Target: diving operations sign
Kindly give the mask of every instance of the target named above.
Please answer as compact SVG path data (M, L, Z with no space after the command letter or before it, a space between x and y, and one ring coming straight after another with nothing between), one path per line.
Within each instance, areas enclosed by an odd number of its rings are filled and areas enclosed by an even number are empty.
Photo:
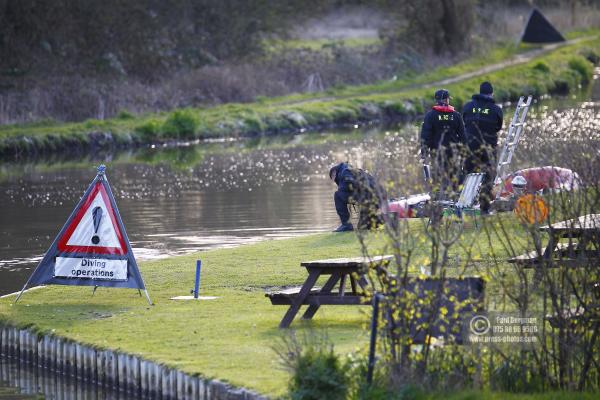
M127 259L108 259L86 258L64 257L56 257L54 272L54 277L75 278L90 278L98 280L127 280Z
M95 291L97 287L138 289L145 292L148 303L152 304L147 292L129 241L111 189L105 174L106 166L100 165L96 176L79 201L40 262L17 297L17 301L26 289L31 286L54 284L76 286L93 286Z

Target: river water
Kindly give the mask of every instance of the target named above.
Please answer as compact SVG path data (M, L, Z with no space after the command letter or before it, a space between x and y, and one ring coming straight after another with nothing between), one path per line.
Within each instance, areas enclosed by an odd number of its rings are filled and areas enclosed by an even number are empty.
M344 131L315 133L170 146L152 146L125 152L92 154L84 156L59 156L49 159L27 160L0 163L0 294L15 292L21 288L45 252L95 175L97 164L107 164L107 176L137 259L142 261L161 258L219 247L235 246L260 240L284 238L332 230L339 222L333 206L334 186L326 174L333 162L346 161L376 171L385 171L385 176L398 184L391 188L392 196L403 196L424 191L416 153L419 122L401 126L353 128ZM572 146L577 138L600 141L600 109L598 103L571 101L543 102L530 113L529 126L523 137L523 143L514 160L514 168L548 165L573 167L571 158L559 158L564 147ZM33 394L37 374L5 359L0 369L0 379ZM17 373L24 377L23 385L13 378ZM540 136L546 138L543 152L539 140ZM506 108L507 120L512 114L512 109ZM64 386L67 393L73 393L66 382ZM45 391L49 398L62 398Z
M336 160L355 160L365 157L382 137L381 133L355 129L349 132L322 133L217 143L205 143L175 147L149 147L126 153L110 154L98 158L68 159L7 164L0 166L0 225L0 295L20 289L70 214L82 194L96 174L96 166L101 163L106 164L108 178L129 236L136 259L144 260L161 258L218 247L234 246L259 240L284 238L331 230L339 223L333 205L334 184L327 177L329 167ZM400 147L402 140L388 140Z

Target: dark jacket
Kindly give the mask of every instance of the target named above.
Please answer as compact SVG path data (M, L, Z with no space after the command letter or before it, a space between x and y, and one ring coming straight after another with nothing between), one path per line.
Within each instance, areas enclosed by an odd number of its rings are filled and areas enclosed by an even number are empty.
M463 120L460 114L454 110L452 106L439 106L435 106L425 115L420 137L421 143L421 152L422 156L426 155L429 151L444 148L450 156L449 150L452 144L461 145L467 143L465 135Z
M503 113L501 108L496 105L493 98L486 95L476 94L472 96L472 100L465 105L463 109L463 117L469 146L471 150L475 150L484 145L496 147L498 140L498 132L502 129L503 119Z
M335 182L338 186L338 190L345 192L353 192L353 186L355 182L355 178L350 166L346 163L340 163L336 168L336 175Z

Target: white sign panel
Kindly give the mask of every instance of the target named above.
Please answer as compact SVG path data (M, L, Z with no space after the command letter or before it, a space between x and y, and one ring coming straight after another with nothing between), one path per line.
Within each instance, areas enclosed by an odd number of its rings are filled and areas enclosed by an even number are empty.
M100 191L96 196L67 242L68 246L110 247L119 248L121 247L113 224L111 220L109 212Z
M99 280L127 280L127 260L100 259L92 258L56 257L54 272L54 277L77 278L89 278Z

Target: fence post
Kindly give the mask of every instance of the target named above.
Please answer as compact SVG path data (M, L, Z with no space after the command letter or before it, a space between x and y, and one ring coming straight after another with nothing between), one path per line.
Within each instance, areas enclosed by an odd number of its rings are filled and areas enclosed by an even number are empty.
M198 299L199 293L200 280L201 266L201 260L197 260L196 270L195 285L193 293L195 299Z
M375 293L373 297L373 311L371 325L371 332L368 363L367 380L368 385L372 384L374 366L375 364L375 358L376 342L378 321L379 307L379 303L381 299L382 295L377 293Z

